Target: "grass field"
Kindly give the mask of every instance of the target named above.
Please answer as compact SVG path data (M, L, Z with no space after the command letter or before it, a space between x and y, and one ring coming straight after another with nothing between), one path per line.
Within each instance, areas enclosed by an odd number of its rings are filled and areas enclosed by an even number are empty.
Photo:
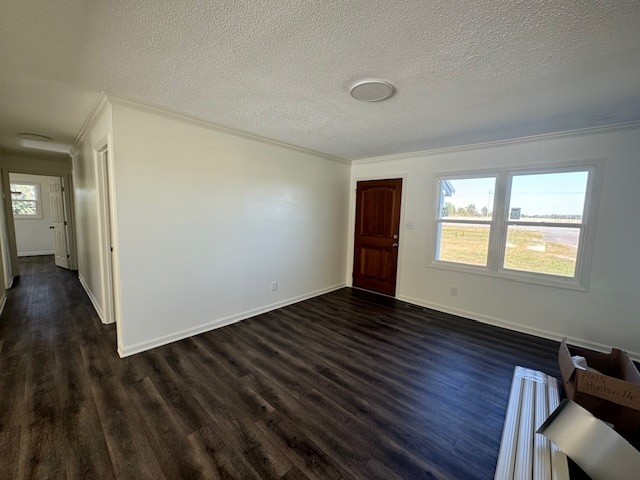
M574 277L577 252L576 246L562 243L543 240L543 231L516 229L508 232L504 267L509 269L572 277ZM489 228L482 226L473 226L454 224L442 224L442 236L440 248L440 260L475 265L486 265L489 237Z

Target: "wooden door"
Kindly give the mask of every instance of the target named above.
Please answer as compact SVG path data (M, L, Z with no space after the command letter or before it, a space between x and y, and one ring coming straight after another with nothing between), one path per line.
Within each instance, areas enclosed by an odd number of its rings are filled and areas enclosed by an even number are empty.
M69 261L66 226L61 184L60 180L55 183L50 183L50 189L49 196L52 214L52 225L49 227L53 230L54 238L55 265L67 269L69 268Z
M354 253L353 286L392 296L395 296L399 238L402 179L363 181L357 183Z

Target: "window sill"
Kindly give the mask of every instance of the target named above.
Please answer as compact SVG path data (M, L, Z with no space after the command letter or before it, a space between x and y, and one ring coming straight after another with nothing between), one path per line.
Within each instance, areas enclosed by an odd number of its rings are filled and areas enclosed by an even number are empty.
M434 260L427 266L430 268L484 276L523 283L539 285L547 287L558 288L584 292L588 291L588 285L586 281L583 283L574 278L566 278L550 276L542 274L528 273L509 270L491 271L487 267L467 265L435 260Z

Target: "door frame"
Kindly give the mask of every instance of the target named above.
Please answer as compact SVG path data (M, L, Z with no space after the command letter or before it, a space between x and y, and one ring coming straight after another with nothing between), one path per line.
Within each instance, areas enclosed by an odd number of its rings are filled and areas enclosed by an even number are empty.
M396 290L395 299L401 295L401 273L405 231L404 224L406 199L407 185L407 173L391 173L389 174L384 174L360 176L351 178L350 190L348 240L347 263L348 261L347 272L346 285L353 288L354 246L355 248L355 229L356 197L357 183L361 181L379 180L402 179L399 238L396 277Z
M68 223L66 232L69 260L69 270L78 270L77 260L76 239L75 218L73 190L73 172L48 171L43 169L24 167L2 167L2 190L4 194L4 209L9 251L11 257L10 261L12 273L12 279L20 275L18 259L16 231L10 194L10 174L23 174L44 176L61 178L61 183L64 188L63 195L63 201L66 219ZM11 284L5 287L10 288Z
M117 341L120 346L120 299L119 272L117 236L115 217L115 206L113 160L113 146L111 134L107 134L92 147L95 178L96 192L98 198L96 211L99 230L99 244L100 276L102 280L103 312L97 312L101 319L102 323L107 324L116 323ZM98 309L94 302L94 307Z

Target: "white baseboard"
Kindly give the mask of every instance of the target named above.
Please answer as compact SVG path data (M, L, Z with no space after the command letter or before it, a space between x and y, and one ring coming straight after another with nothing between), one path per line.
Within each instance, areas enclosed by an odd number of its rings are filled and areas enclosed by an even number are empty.
M6 304L7 300L7 296L5 291L2 292L2 296L0 299L0 315L2 314Z
M426 302L422 300L402 295L398 295L396 299L412 304L442 312L477 321L482 323L500 327L510 330L556 341L560 341L566 337L568 343L574 345L602 352L609 353L612 347L607 345L593 342L582 339L540 329L518 324L494 317L443 305ZM634 361L640 361L640 352L626 351Z
M343 288L346 284L342 283L322 289L251 310L214 320L201 325L143 342L128 346L118 346L118 352L121 357L125 357L196 335L232 324L271 311Z
M49 255L53 255L56 253L52 250L50 251L48 250L46 251L38 251L22 252L18 252L18 257L36 256Z
M78 277L81 284L83 288L87 294L96 312L102 323L104 323L104 315L102 309L99 305L93 293L88 286L88 285L81 274L79 274Z

